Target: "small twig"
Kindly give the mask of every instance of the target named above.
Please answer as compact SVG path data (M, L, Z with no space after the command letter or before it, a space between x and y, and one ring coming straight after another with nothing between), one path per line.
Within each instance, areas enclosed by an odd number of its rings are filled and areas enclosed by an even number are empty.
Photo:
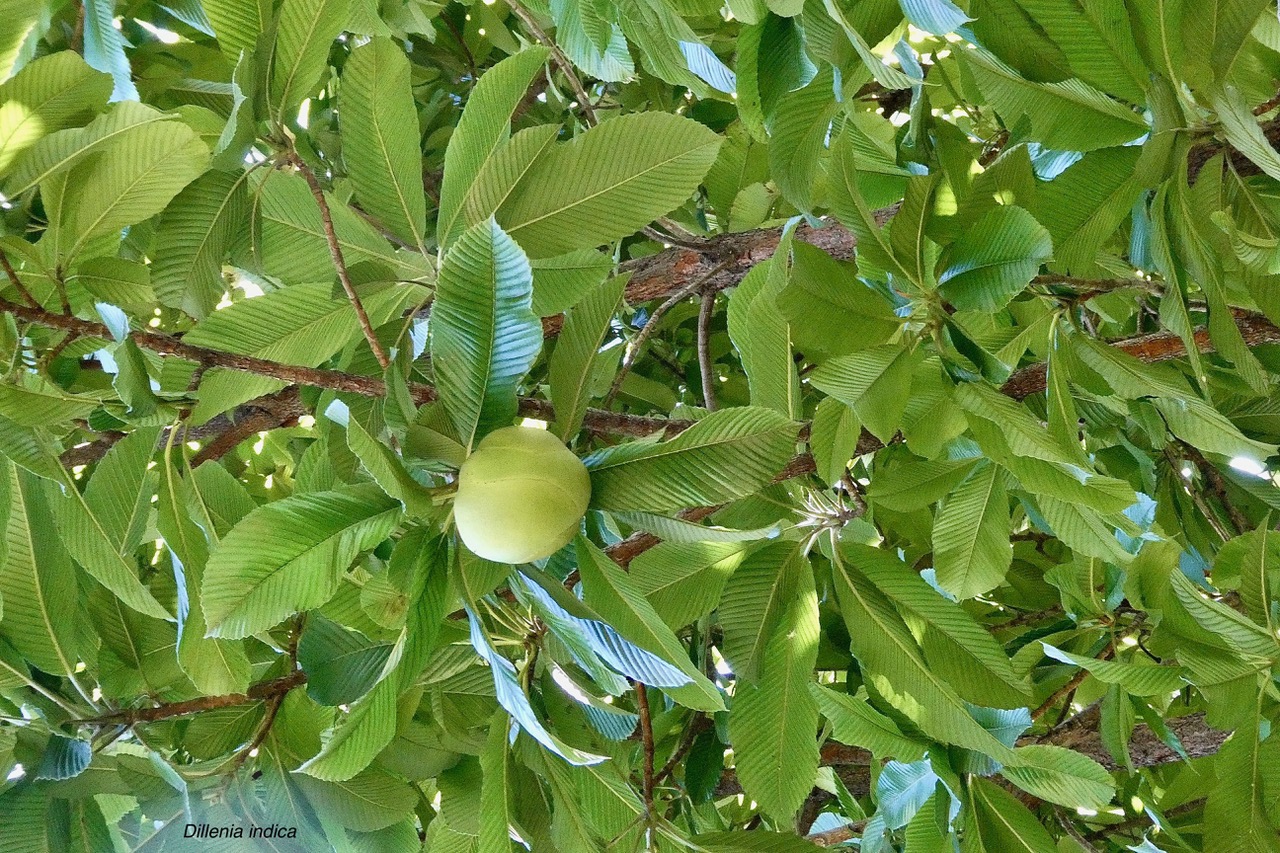
M1273 109L1280 105L1280 92L1267 101L1254 108L1252 113L1256 116L1261 116L1269 112Z
M1092 831L1085 836L1086 840L1105 840L1112 839L1118 833L1126 833L1152 822L1151 817L1144 812L1136 816L1114 824ZM1163 816L1167 821L1194 812L1205 804L1205 798L1189 801L1166 811Z
M676 305L699 290L704 283L726 266L728 262L722 262L704 275L673 294L665 301L659 305L649 317L644 326L627 348L618 372L602 404L602 408L608 408L617 396L623 382L637 360L644 344L655 331L661 318Z
M79 54L83 54L83 43L85 27L86 7L85 1L77 4L77 12L76 21L68 43L69 49Z
M1037 721L1061 700L1076 690L1090 674L1088 670L1083 668L1074 675L1068 682L1056 691L1031 713L1032 719ZM1100 659L1109 660L1114 654L1114 646L1108 644ZM1062 724L1063 720L1059 720L1055 725L1055 729Z
M463 52L471 75L471 81L474 85L479 75L473 53L467 45L464 37L455 23L448 14L440 16Z
M650 709L645 685L638 681L634 683L639 720L639 727L642 740L644 756L643 769L643 795L646 813L651 822L654 818L654 788L655 784L654 759L655 748Z
M41 308L40 304L22 282L19 278L6 253L0 248L0 264L13 285L26 302L33 308Z
M695 716L686 730L680 743L665 764L654 776L654 785L660 784L673 773L675 769L691 748L698 735L708 727L709 723L708 719L700 713Z
M305 179L318 206L329 251L340 282L357 315L363 333L381 368L385 371L390 364L390 360L377 338L368 315L356 291L343 256L340 244L333 224L331 212L323 190L315 173L296 153L291 151L287 157Z
M537 40L550 49L553 60L565 75L589 125L594 126L599 123L592 103L581 81L578 77L570 61L555 42L541 27L533 16L516 0L506 0L507 4L524 25Z
M1254 527L1245 515L1230 499L1227 489L1227 482L1215 465L1208 460L1198 449L1185 442L1179 442L1188 458L1195 463L1205 481L1216 497L1238 533L1243 533L1250 530Z
M831 847L844 842L858 837L865 828L868 820L859 820L859 821L829 830L810 834L805 837L809 842L821 848Z
M717 407L715 395L715 375L709 348L710 324L713 315L716 296L714 290L703 294L698 317L697 334L697 348L705 409L714 411Z

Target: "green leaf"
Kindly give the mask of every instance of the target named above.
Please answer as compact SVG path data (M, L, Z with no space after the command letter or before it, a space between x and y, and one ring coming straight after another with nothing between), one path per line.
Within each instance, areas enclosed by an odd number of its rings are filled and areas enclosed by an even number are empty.
M737 685L729 718L729 732L734 750L736 772L745 792L769 815L784 823L795 815L813 787L819 761L818 745L814 733L818 723L818 704L809 691L818 652L819 632L818 603L807 561L801 560L798 580L776 624L761 661L759 683Z
M920 627L914 632L924 638L923 648L934 671L949 680L958 693L973 703L987 707L1020 708L1032 697L1024 679L1017 676L1008 657L994 637L959 605L944 597L906 564L882 550L860 545L846 545L842 554L885 596L912 618L907 621Z
M629 576L637 591L641 593L668 626L674 629L688 624L709 612L720 602L723 589L731 576L742 563L753 542L692 542L684 543L662 542L637 557L629 566Z
M111 110L97 117L86 126L57 131L42 138L18 160L5 183L5 194L14 197L37 185L46 179L73 167L92 155L132 144L139 128L151 123L168 119L172 116L133 101L125 101L115 105Z
M340 99L343 158L357 198L365 210L410 246L425 247L426 206L422 180L422 158L419 150L417 114L410 86L410 64L402 48L388 39L376 38L352 52L344 67Z
M1251 853L1272 853L1280 849L1274 823L1269 819L1263 800L1264 786L1273 790L1275 770L1267 761L1268 746L1274 746L1273 736L1262 742L1258 716L1252 714L1221 748L1215 759L1215 780L1205 808L1205 829L1223 849L1247 851Z
M685 674L693 683L683 687L663 690L677 703L696 710L712 711L723 710L724 704L720 693L712 683L690 663L687 652L618 565L589 541L579 537L576 547L578 568L582 578L584 602L592 608L627 641L659 657Z
M886 700L933 738L980 751L1003 763L1013 759L1013 752L978 723L970 714L961 698L925 661L918 644L890 601L866 576L839 557L838 552L833 571L838 602L850 633L852 650L869 681Z
M868 431L884 442L888 442L902 425L902 419L910 394L914 356L912 352L894 344L885 344L831 359L822 363L810 374L809 379L813 386L851 407Z
M555 433L567 442L579 432L591 395L590 389L597 354L610 333L613 318L621 306L628 275L614 278L591 293L570 310L550 360L548 377L551 387L551 399L556 412Z
M857 452L862 426L852 408L832 397L821 399L815 410L810 433L809 445L814 458L818 475L828 484L835 484L843 477L848 465Z
M572 0L551 0L550 9L552 18L556 25L555 42L569 59L589 76L607 82L627 82L635 78L635 68L621 29L614 23L603 18L594 4ZM593 34L598 31L605 34L605 40L598 40Z
M270 90L270 100L275 119L282 123L290 123L296 118L295 111L304 99L313 92L327 67L330 48L343 29L348 13L348 0L283 0L277 19Z
M268 0L201 0L201 6L206 13L223 54L231 61L235 61L244 52L252 52L261 33L267 30L272 20L273 4Z
M24 658L45 672L72 677L78 660L79 634L74 623L59 610L77 599L77 581L74 568L60 540L45 496L44 481L10 463L4 463L4 477L8 503L4 560L0 570L0 598L5 606L0 630Z
M372 436L356 418L348 418L347 423L347 439L348 445L374 480L387 494L401 502L410 517L427 518L434 514L431 492L415 480L406 469L402 461L388 445Z
M448 251L441 269L430 325L431 355L442 400L465 448L471 449L490 430L509 425L517 412L516 386L538 356L542 342L541 324L531 310L532 271L520 247L492 219L467 230Z
M792 246L794 260L787 285L776 296L777 309L787 320L796 348L811 361L820 361L831 356L839 356L871 348L888 340L902 325L886 301L857 279L856 267L837 261L820 249L803 242L794 242Z
M662 443L633 442L595 451L584 460L592 476L592 506L606 511L629 510L664 512L688 507L719 504L754 493L769 482L783 468L794 447L796 425L778 413L752 406L715 411L675 438Z
M986 779L975 777L970 780L968 806L963 830L967 839L972 836L973 849L993 853L1042 853L1057 849L1054 841L1028 809L1011 794Z
M963 233L959 239L948 247L943 259L944 266L938 277L939 288L944 297L959 309L992 312L1005 307L1012 298L1022 291L1052 254L1052 241L1048 232L1024 209L1012 206L1001 206L990 212Z
M320 606L334 594L341 576L357 554L385 539L401 517L400 505L374 486L356 486L338 490L297 495L262 506L245 517L223 538L210 556L204 579L202 602L211 637L240 638L271 627L292 613Z
M723 595L719 608L719 619L724 636L722 651L740 682L757 683L762 677L761 668L781 618L797 595L802 594L806 576L812 573L798 542L781 541L768 544L748 555L734 572L734 582Z
M46 135L76 124L78 119L104 106L112 88L111 78L90 68L79 55L72 51L61 51L35 60L0 87L0 175L4 175L21 154Z
M995 465L985 465L949 496L938 512L933 532L934 560L938 584L961 600L985 593L1002 583L1012 562L1012 548L1009 541L1010 513L1001 471Z
M445 156L444 180L441 187L437 230L439 242L446 247L467 228L462 217L478 187L476 179L489 160L509 137L512 117L537 72L542 68L549 55L547 48L536 46L526 49L496 64L483 74L472 91L462 117L452 135Z
M329 816L340 826L359 832L371 832L388 827L408 816L419 799L414 786L384 770L376 767L367 770L349 780L334 782L322 782L304 774L293 776L315 812Z
M1071 808L1089 808L1099 811L1110 803L1115 793L1115 783L1111 775L1105 768L1089 757L1065 748L1047 744L1037 744L1018 748L1016 752L1019 760L1016 766L1005 767L1001 773L1020 788L1041 799Z
M1180 667L1128 663L1111 660L1101 660L1073 654L1044 643L1045 656L1081 667L1104 683L1118 685L1130 694L1138 696L1167 696L1185 687L1189 680L1189 673Z
M0 6L0 18L8 22L7 30L0 38L0 82L7 80L10 76L26 41L35 29L43 10L24 0L5 0Z
M448 580L444 549L428 538L430 534L423 528L417 528L403 538L393 554L390 571L397 574L410 572L408 596L411 602L405 625L397 642L377 674L369 673L380 681L355 704L337 726L319 754L305 762L298 770L316 778L332 781L345 781L363 770L394 740L398 727L398 699L403 692L415 684L433 649L449 600L446 594ZM341 676L344 666L330 660L319 660L314 665ZM328 635L346 642L354 632L345 632L330 623ZM356 660L366 664L379 658L362 655Z
M533 291L532 306L534 313L541 317L545 317L563 313L582 300L585 296L603 283L614 266L611 258L594 249L586 249L551 258L538 259L531 262L533 273Z
M164 304L184 311L197 319L203 319L211 314L227 289L222 273L223 263L231 248L233 239L243 230L248 209L247 186L248 172L238 173L209 171L181 191L163 212L158 229L156 249L151 265L152 284L157 298Z
M113 101L138 100L139 94L133 82L130 62L124 51L124 41L120 32L115 26L116 10L115 0L85 0L83 23L83 52L86 62L91 66L112 76L114 85L111 97Z
M504 712L499 712L491 722L490 731L480 758L482 777L480 801L480 832L477 853L510 853L512 847L508 829L514 818L513 800L515 795L508 735L509 722Z
M795 418L799 416L800 385L793 357L791 327L779 314L775 300L787 283L787 264L792 231L786 230L772 258L753 267L729 296L727 315L728 332L746 372L753 404L774 410L788 417Z
M120 231L160 212L181 190L204 172L209 162L209 149L193 130L178 122L152 122L138 127L131 136L127 147L110 149L74 168L67 175L67 188L59 203L58 245L65 260L75 257L93 238Z
M205 636L207 630L200 594L211 541L217 542L217 531L205 532L187 510L189 501L198 500L189 481L180 477L173 461L166 460L159 479L157 527L177 564L175 581L180 585L178 615L177 660L183 671L201 691L214 695L242 692L247 689L251 675L249 662L242 643Z
M999 59L981 48L963 51L964 65L973 75L978 87L1010 128L1025 120L1034 139L1049 148L1085 152L1129 142L1147 132L1147 126L1140 115L1080 80L1074 78L1052 83L1041 83L1027 80Z
M161 605L139 579L137 562L127 541L113 540L111 533L90 507L86 499L72 481L63 486L50 484L48 490L50 504L67 550L84 569L124 603L140 613L162 620L172 620L173 616Z
M353 306L343 295L335 296L329 282L294 285L233 304L215 312L197 324L184 338L189 344L291 364L316 367L360 335ZM202 376L192 419L199 423L249 400L278 390L287 384L280 380L214 367ZM421 300L423 292L419 287L376 282L356 287L366 311L375 327L387 323Z
M250 177L250 188L256 232L251 248L251 256L243 258L242 265L289 282L333 282L335 274L318 207L304 179L299 175L273 171L257 171ZM398 252L366 221L331 194L326 194L339 244L345 261L350 268L366 262L377 268L384 268L395 278L407 281L424 281L432 278L432 270L426 258L415 252Z
M497 210L497 220L531 257L549 257L615 240L633 233L689 199L714 161L721 139L704 126L684 117L659 113L628 114L601 124L569 142L558 144L535 162Z
M298 646L299 667L307 674L307 694L320 704L334 706L353 703L368 693L381 677L392 650L392 643L376 643L354 630L348 629L320 614L311 614L308 619Z
M1266 174L1280 181L1280 156L1267 138L1241 93L1233 86L1227 85L1213 96L1213 105L1228 141L1234 149L1243 154Z
M812 682L809 687L817 702L823 716L831 722L833 739L843 743L868 749L878 758L888 757L903 762L921 761L926 755L927 744L904 734L893 720L873 709L863 696L852 696Z
M908 20L918 28L938 36L946 36L971 19L963 11L948 0L900 0L901 7Z

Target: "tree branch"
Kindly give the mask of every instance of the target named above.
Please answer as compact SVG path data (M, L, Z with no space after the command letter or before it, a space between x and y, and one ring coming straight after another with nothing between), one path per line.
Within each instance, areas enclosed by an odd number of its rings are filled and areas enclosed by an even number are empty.
M307 183L318 206L328 248L340 282L355 311L362 331L381 368L385 371L389 365L390 361L375 333L367 313L351 279L333 223L330 209L321 186L313 170L295 152L289 151L288 162L292 163Z
M148 708L123 709L107 714L75 721L84 724L121 724L129 726L198 713L215 709L238 706L282 696L291 690L306 683L307 677L303 671L297 670L288 675L250 685L247 692L203 697L194 699L161 704Z
M505 0L513 12L536 39L550 49L553 60L565 75L570 87L578 101L588 124L594 126L599 122L588 95L572 64L554 41L541 27L531 13L516 0Z
M702 297L698 318L697 333L697 349L704 404L705 408L714 411L717 407L715 392L715 375L709 348L710 324L713 314L716 296L714 291L707 291Z

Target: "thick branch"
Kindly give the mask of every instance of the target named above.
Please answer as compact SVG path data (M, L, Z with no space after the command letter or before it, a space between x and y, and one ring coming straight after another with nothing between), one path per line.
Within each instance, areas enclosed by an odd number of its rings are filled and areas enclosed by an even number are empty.
M148 708L124 709L96 717L83 719L76 722L91 724L110 723L132 725L194 714L221 708L238 706L282 696L291 690L306 683L307 677L303 671L297 670L288 675L250 685L248 692L203 697L176 702L164 703Z

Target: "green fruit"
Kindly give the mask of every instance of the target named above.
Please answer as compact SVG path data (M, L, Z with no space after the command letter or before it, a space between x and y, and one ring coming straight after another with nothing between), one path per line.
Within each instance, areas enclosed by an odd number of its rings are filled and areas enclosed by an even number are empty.
M510 426L492 432L484 438L461 466L453 515L461 539L472 552L485 559L512 564L529 562L550 556L574 538L589 502L591 490L589 475L583 463L552 434L544 430Z

